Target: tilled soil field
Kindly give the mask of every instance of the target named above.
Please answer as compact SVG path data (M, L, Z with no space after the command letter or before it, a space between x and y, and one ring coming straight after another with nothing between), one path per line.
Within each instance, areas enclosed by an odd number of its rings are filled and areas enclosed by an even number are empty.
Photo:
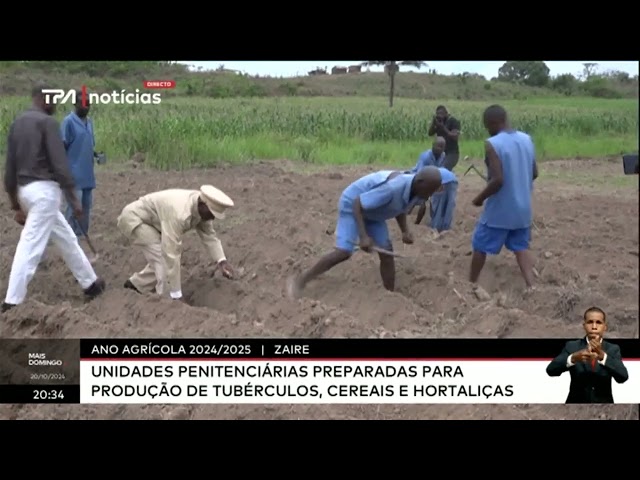
M583 309L595 303L606 310L610 318L610 337L638 337L638 235L638 187L622 187L620 162L575 160L544 163L540 169L546 174L536 185L533 251L537 259L538 289L527 296L514 258L506 252L488 260L480 282L488 296L477 298L467 281L470 259L470 238L478 211L470 199L482 188L482 180L472 173L462 177L465 168L457 167L461 182L454 230L438 235L423 226L412 225L416 244L403 247L395 222L389 223L397 249L408 257L397 260L397 292L387 293L381 285L376 257L361 253L309 285L302 300L292 301L285 296L286 278L332 248L337 198L343 188L367 169L301 169L285 162L174 173L155 172L138 167L99 173L91 231L92 239L101 254L94 267L108 281L108 292L93 302L85 303L79 287L53 248L49 249L30 287L29 301L0 317L0 337L379 337L577 337L582 334L580 322ZM145 265L140 251L130 248L115 228L116 216L127 203L148 192L166 188L197 188L204 182L223 188L237 204L224 221L215 221L229 259L241 275L233 282L214 274L195 233L187 237L184 248L182 275L187 304L133 293L121 287L130 274ZM638 406L585 407L518 405L476 405L269 406L217 405L170 406L0 405L0 418L131 419L559 419L595 418L638 419ZM20 228L6 212L0 219L0 288L3 296ZM10 212L4 195L0 201L0 211Z

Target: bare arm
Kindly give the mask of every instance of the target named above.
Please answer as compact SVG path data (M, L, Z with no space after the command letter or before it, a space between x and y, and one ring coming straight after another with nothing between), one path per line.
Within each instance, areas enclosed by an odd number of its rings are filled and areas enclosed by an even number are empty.
M503 183L503 172L501 162L495 150L489 141L485 141L485 152L488 162L489 177L490 179L483 191L475 198L475 203L482 204L485 200L499 191Z
M533 180L535 181L538 177L539 174L537 165L536 156L536 150L535 145L531 139L532 138L529 138L531 142L533 154Z
M361 239L367 236L364 219L362 206L360 200L359 196L355 198L353 204L353 208L354 216L356 220L358 226L359 236Z
M437 128L435 115L432 119L432 121L428 131L428 135L431 136L435 135L437 132Z
M416 217L415 224L418 225L421 223L426 213L426 203L420 206Z
M408 232L407 219L407 215L405 213L398 215L396 218L397 223L402 233L404 234Z

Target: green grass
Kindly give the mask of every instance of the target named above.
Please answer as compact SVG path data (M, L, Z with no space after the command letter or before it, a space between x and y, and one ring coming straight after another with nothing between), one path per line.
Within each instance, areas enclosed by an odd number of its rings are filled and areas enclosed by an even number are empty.
M388 164L408 167L414 164L420 152L430 147L432 141L426 134L431 117L438 102L404 99L398 99L393 109L389 109L386 98L297 98L218 99L171 98L158 105L123 106L119 105L96 105L92 111L99 150L106 151L111 162L127 160L136 152L145 152L147 165L166 169L210 166L220 162L242 162L257 159L289 159L314 164ZM563 98L543 99L536 98L523 101L500 101L508 110L513 126L533 135L540 160L575 157L594 158L621 154L638 150L638 106L636 100L619 100ZM448 108L462 123L461 155L483 157L483 142L487 135L480 117L488 102L446 101ZM4 97L0 104L0 150L4 151L7 130L14 116L29 104L24 98ZM69 106L59 107L58 119L68 112Z

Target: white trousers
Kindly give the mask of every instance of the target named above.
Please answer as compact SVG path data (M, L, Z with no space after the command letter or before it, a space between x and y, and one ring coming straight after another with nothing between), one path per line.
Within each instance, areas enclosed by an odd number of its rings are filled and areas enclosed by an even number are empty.
M14 305L22 303L26 297L28 286L36 271L49 240L58 248L66 264L80 285L82 289L87 289L96 281L97 277L86 255L80 246L77 237L61 211L62 191L57 183L52 181L36 181L18 189L18 199L27 217L13 260L5 302Z

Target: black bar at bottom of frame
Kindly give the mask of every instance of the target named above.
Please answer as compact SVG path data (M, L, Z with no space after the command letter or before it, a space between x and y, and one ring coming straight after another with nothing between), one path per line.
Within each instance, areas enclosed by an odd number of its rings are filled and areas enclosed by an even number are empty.
M0 404L80 404L80 385L0 385Z

